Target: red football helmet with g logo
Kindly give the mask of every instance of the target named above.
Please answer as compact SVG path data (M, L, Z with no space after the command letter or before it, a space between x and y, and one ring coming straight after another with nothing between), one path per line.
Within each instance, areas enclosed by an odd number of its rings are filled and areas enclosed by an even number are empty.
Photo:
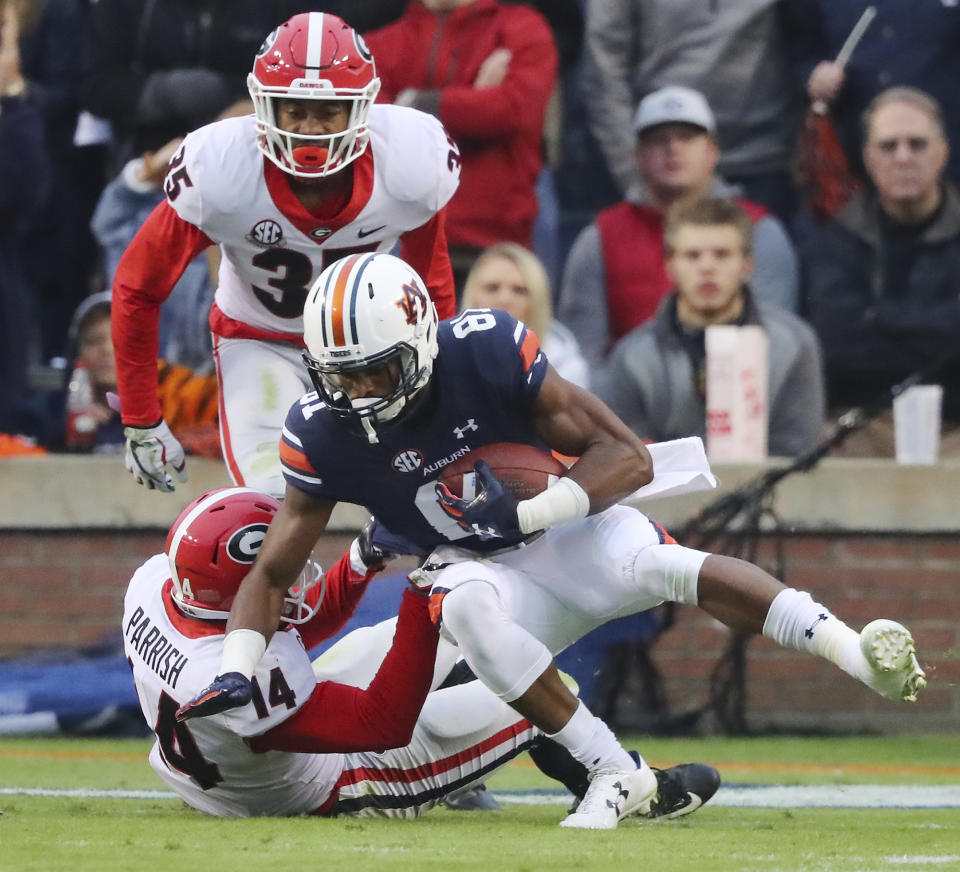
M307 12L295 15L271 33L260 48L247 82L256 113L257 146L267 158L287 173L308 178L322 177L337 172L360 156L366 149L369 138L367 125L370 109L380 89L372 55L359 33L334 14ZM276 102L278 98L313 100L342 101L349 107L347 130L334 134L312 135L290 134L277 125Z
M196 499L180 512L169 531L165 550L168 557L173 585L172 596L179 609L190 617L218 620L226 619L240 584L252 567L269 525L279 508L279 503L271 496L248 488L232 487L212 491ZM300 580L289 589L285 601L283 619L291 623L303 623L313 616L321 598L311 595L312 607L307 604L309 591L324 577L315 564L308 564L310 581Z

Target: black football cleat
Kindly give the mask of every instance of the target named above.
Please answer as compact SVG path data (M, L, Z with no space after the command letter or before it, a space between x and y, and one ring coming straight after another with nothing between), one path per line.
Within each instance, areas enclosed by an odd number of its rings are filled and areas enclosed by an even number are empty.
M685 763L666 769L654 769L658 785L657 794L650 802L647 810L641 810L638 815L645 818L675 818L689 814L695 811L711 799L721 784L721 776L714 767L703 763Z

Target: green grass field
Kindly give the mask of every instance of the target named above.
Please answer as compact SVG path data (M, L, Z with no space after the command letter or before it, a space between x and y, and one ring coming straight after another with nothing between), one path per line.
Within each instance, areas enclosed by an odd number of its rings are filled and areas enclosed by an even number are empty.
M685 820L657 822L625 821L615 832L576 832L558 828L566 807L555 799L529 806L509 802L497 813L466 813L437 809L417 821L288 819L226 821L203 817L175 800L21 795L10 789L164 790L145 760L149 744L146 740L57 739L3 739L0 746L0 868L5 872L203 869L212 872L268 867L367 870L611 870L742 870L874 872L878 870L960 870L960 810L956 808L746 808L709 805ZM700 758L718 766L728 784L886 785L892 797L908 785L951 786L960 784L960 739L960 735L915 737L695 739L628 739L656 766ZM554 787L524 756L488 783L498 793Z

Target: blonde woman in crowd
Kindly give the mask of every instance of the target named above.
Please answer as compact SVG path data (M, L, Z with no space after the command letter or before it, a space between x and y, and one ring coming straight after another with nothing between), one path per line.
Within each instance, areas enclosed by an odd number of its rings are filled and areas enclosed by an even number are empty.
M553 318L549 281L545 268L537 256L516 243L504 242L486 248L476 260L467 277L460 308L494 308L504 310L533 329L539 338L549 361L562 377L584 388L589 388L589 371L574 334L561 323Z

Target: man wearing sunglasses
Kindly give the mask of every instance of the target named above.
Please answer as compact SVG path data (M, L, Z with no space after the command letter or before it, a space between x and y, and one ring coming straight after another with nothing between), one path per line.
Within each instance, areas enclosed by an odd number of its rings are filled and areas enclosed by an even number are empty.
M951 356L960 334L960 192L943 177L950 151L939 104L925 92L909 87L893 87L877 95L864 113L863 159L870 182L835 219L815 231L804 250L807 314L821 338L826 363L829 401L834 408L861 405L883 397L883 392L913 373L944 385L944 421L947 428L960 420L960 357ZM861 447L846 446L851 453L891 455L892 429L882 416L860 435Z

